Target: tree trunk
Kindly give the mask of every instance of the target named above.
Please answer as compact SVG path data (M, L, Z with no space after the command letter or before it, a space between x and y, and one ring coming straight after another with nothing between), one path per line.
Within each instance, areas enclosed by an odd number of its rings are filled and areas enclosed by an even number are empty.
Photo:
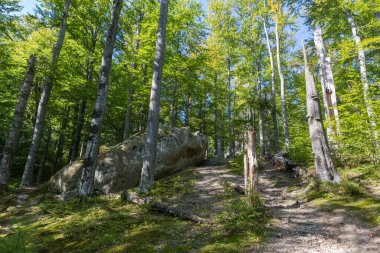
M229 57L227 61L228 67L227 65L228 83L228 93L227 102L228 104L227 113L228 119L227 117L228 123L228 137L229 145L228 143L229 149L229 157L233 157L234 155L234 145L233 132L232 127L233 129L232 122L232 107L231 103L232 97L231 75L231 61Z
M326 52L323 44L322 31L318 27L314 33L314 42L317 50L319 70L321 78L321 82L323 98L325 114L325 119L336 120L336 132L338 132L339 121L337 107L337 102L335 88L332 71L331 67L330 58L326 56ZM331 131L328 127L327 133L329 134Z
M128 103L126 112L124 129L123 134L123 140L127 140L130 135L131 129L132 105L133 103L134 87L134 75L137 70L137 60L136 58L137 52L139 48L139 41L138 37L140 33L141 27L141 23L143 19L143 14L141 10L139 10L139 17L137 27L137 29L135 33L136 40L133 42L135 42L133 46L133 59L132 70L130 73L130 81L128 97Z
M253 203L252 200L253 194L257 193L258 187L258 163L256 153L256 136L254 131L251 127L247 132L248 139L247 148L247 155L244 156L245 184L245 191L249 198L248 199L250 205L254 204Z
M218 146L219 141L218 130L218 123L219 125L218 118L218 105L217 101L218 97L217 76L218 78L217 73L215 73L214 84L214 123L214 154L215 156L219 156L219 150Z
M144 152L143 161L143 165L141 174L140 189L141 192L146 192L150 190L153 185L155 172L157 145L157 139L159 123L160 105L160 97L162 77L162 73L164 62L165 41L166 31L166 27L168 12L168 0L161 0L160 5L160 13L156 45L154 61L154 68L151 91L147 127L147 135Z
M51 122L48 126L47 138L46 143L44 149L43 158L42 156L41 164L38 171L37 180L37 185L41 184L41 183L43 179L45 168L46 163L46 159L48 156L49 149L51 141L51 133L52 131L51 126Z
M337 183L341 182L341 178L335 169L332 159L328 143L327 138L324 131L322 117L321 118L319 99L318 95L312 75L310 74L307 62L307 55L306 50L304 44L303 45L305 68L306 91L307 105L307 115L310 135L312 147L314 158L314 162L316 170L317 178L323 182L333 182Z
M68 15L68 11L70 6L71 0L66 0L64 9L59 33L57 43L54 45L52 59L49 72L44 81L44 85L40 100L39 102L37 115L30 149L22 178L21 186L29 186L32 182L33 178L34 166L35 161L42 135L43 123L46 111L47 106L52 88L53 80L56 73L56 67L64 40Z
M276 88L275 81L274 62L271 47L268 32L266 26L266 22L264 19L264 29L266 37L268 53L270 58L271 76L271 93L272 103L271 112L273 120L274 142L275 140L275 152L277 153L279 150L279 139L277 122L276 101Z
M269 113L269 109L265 109L266 123L266 145L265 152L266 152L265 156L269 158L270 156L271 158L271 146L270 129L270 122Z
M375 150L377 149L378 141L378 133L376 129L377 127L374 117L375 116L370 102L369 85L367 77L367 75L365 53L362 45L360 36L358 34L356 25L352 17L350 10L346 9L346 14L348 22L350 25L353 37L358 48L358 56L360 68L360 72L361 80L363 86L364 100L366 107L367 112L372 129L374 138L374 146Z
M68 124L70 112L70 107L68 106L66 106L65 110L65 114L63 119L62 122L59 137L57 145L57 149L55 159L53 164L53 168L54 172L58 171L61 168L62 164L62 158L64 146L65 138L65 132Z
M123 4L123 0L114 0L113 3L111 23L108 28L105 47L103 53L101 66L98 83L98 94L91 122L91 127L88 139L84 163L80 180L79 191L79 195L84 196L88 196L93 194L95 169L100 143L101 131L103 123L105 109L108 90L110 74L112 65L112 57L117 30L120 11Z
M280 40L278 20L275 23L276 46L277 56L277 61L278 73L280 78L281 96L282 114L285 143L285 146L286 150L289 150L290 146L289 132L288 127L287 118L286 105L285 88L285 84L284 77L282 71L281 65L280 50Z
M263 122L263 114L261 110L261 108L259 108L258 112L259 130L259 139L260 151L261 157L264 157L265 155L265 148L264 139ZM260 102L261 100L261 82L259 77L258 79L258 96Z
M130 80L128 96L127 108L126 112L124 129L123 134L123 140L125 140L129 138L131 126L132 105L133 101L134 89L134 74L132 70L130 73ZM136 64L133 64L133 69L136 69Z
M20 136L21 128L23 119L27 105L28 100L35 73L35 63L36 59L34 55L30 55L28 62L27 70L25 76L23 83L20 89L20 93L17 105L14 114L12 123L6 142L4 149L3 154L0 165L0 190L6 188L8 184L11 170L14 161L15 155L19 140Z
M73 138L69 161L70 163L76 160L78 156L79 148L81 140L81 137L82 129L84 125L84 121L86 109L87 101L86 99L83 99L79 108L77 121Z
M173 92L171 100L170 117L170 121L171 127L175 127L177 122L177 110L176 99L178 86L177 75L175 78L175 83L173 87Z

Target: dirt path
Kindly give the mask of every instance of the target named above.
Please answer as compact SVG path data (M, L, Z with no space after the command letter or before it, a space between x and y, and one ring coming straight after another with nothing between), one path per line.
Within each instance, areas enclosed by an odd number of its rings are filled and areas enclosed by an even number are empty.
M194 183L193 188L191 193L180 197L180 199L173 199L167 203L171 206L191 212L205 218L212 218L216 215L221 213L225 208L222 196L224 191L223 183L227 182L231 184L236 184L243 185L244 179L227 171L227 165L220 166L206 166L194 168L191 177Z
M267 164L265 169L260 172L259 187L260 193L270 213L274 218L274 227L265 246L258 252L265 253L285 252L298 253L312 253L316 252L325 253L380 253L380 230L370 226L360 221L344 210L336 210L332 212L324 212L308 203L304 203L299 200L303 187L292 187L299 185L300 181L294 178L289 174L273 169L271 165ZM243 178L227 171L226 166L207 166L195 168L191 178L194 182L192 193L181 198L172 200L171 205L197 214L202 217L211 218L221 212L224 208L222 196L224 190L223 181L243 186ZM290 187L294 191L288 191Z
M288 187L296 185L299 182L290 176L275 170L269 164L266 169L260 173L260 190L266 204L270 209L275 219L275 228L267 243L265 248L260 251L264 253L285 252L310 253L314 252L343 253L365 253L380 252L380 230L372 227L357 220L344 210L337 210L333 212L324 212L319 210L308 203L303 203L296 200L300 193L296 191L288 192Z

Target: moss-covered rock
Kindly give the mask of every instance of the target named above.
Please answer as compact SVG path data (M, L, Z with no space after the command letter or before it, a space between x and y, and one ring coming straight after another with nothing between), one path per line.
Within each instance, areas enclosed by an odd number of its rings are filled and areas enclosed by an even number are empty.
M139 183L142 165L142 156L144 151L145 135L136 135L119 144L104 151L100 151L98 158L98 162L95 173L95 191L101 194L115 193L135 186ZM161 131L158 137L156 179L172 174L190 166L197 165L205 159L208 142L207 137L199 132L195 133L191 133L190 129L186 127L184 128L174 128L164 133ZM63 198L69 198L76 195L78 188L81 171L83 164L83 160L78 160L66 166L52 176L48 184L51 191L62 193Z

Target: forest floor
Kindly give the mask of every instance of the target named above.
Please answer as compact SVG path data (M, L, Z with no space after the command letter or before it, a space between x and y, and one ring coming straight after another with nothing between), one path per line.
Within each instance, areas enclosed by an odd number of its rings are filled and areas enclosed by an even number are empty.
M228 166L207 166L191 168L175 175L157 181L150 195L154 200L199 216L213 220L213 224L199 224L172 217L152 211L148 206L138 206L124 202L120 198L113 196L91 198L80 202L76 200L61 202L43 188L24 190L12 189L10 193L0 198L0 252L173 252L335 252L377 252L380 247L380 201L376 187L379 183L380 174L374 175L373 168L350 169L350 173L341 173L346 182L339 186L324 184L306 184L287 173L273 169L268 161L260 173L260 199L254 198L256 205L252 207L248 206L246 197L239 194L233 189L232 184L243 186L241 163L239 158Z
M372 198L357 190L350 184L341 187L337 193L337 186L329 185L330 189L317 189L309 190L310 186L306 187L296 179L292 178L291 175L274 169L269 163L260 175L260 191L266 205L272 214L274 228L269 238L261 252L289 252L310 253L315 252L338 253L346 253L379 252L380 246L380 228L377 224L380 212L380 199ZM329 196L323 196L325 192ZM373 220L372 224L368 221Z

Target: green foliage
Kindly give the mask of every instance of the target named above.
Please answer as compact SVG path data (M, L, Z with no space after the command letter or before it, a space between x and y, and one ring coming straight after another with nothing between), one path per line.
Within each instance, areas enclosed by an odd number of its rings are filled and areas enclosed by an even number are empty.
M239 154L232 158L229 162L229 170L235 174L242 176L244 175L244 158L243 160L244 154Z

